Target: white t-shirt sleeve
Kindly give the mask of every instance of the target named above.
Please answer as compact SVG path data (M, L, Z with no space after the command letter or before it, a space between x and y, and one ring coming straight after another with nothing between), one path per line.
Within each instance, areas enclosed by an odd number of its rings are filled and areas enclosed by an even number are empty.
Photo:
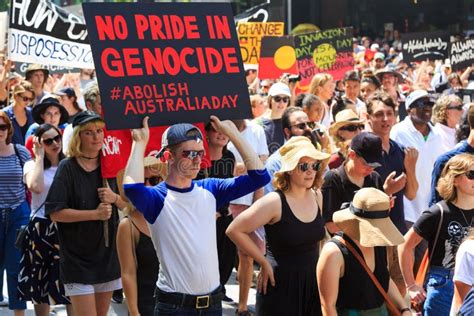
M471 286L474 285L474 240L467 240L460 246L456 255L456 261L455 270L453 278L454 281L459 281Z
M63 135L62 139L63 149L63 153L67 156L69 143L72 137L73 131L73 129L72 124L68 124L65 129Z
M25 184L26 182L26 175L30 172L34 170L35 166L35 161L33 160L29 160L24 164L23 171L23 180Z
M257 155L261 156L262 155L269 155L269 152L266 140L264 129L260 126L254 123L253 129L255 137L257 153Z

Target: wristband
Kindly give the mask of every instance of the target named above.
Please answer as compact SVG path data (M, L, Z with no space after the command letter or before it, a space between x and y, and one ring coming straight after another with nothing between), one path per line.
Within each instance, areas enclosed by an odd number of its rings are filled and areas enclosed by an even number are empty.
M411 285L406 287L407 291L408 290L413 287L417 285L415 283Z
M405 312L410 312L411 314L411 309L407 307L402 309L401 308L400 313L403 314Z

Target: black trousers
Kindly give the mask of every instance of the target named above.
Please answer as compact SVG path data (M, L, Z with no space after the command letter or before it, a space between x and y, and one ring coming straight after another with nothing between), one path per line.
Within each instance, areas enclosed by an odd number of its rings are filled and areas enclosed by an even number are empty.
M216 227L217 247L219 264L220 282L221 283L223 292L225 293L225 289L224 285L226 284L230 277L235 263L236 257L236 247L233 242L229 239L225 233L228 226L229 226L233 219L232 215L226 215L218 218L216 222Z

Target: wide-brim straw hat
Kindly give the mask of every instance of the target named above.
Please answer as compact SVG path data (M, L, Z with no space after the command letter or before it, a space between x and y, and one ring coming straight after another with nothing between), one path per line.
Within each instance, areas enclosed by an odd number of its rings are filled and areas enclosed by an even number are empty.
M391 65L388 65L382 69L378 70L375 74L375 75L379 80L381 83L384 74L391 74L398 78L398 82L400 83L404 81L404 79L402 75L395 69L397 68Z
M393 223L389 217L390 205L390 197L380 190L373 188L361 188L355 195L349 207L333 213L333 222L347 235L352 239L358 241L363 247L390 246L395 246L403 243L404 239L402 235Z
M350 109L345 109L347 110L343 110L336 114L335 120L329 128L329 134L334 136L340 128L347 125L356 124L362 124L364 123L354 111Z
M33 72L38 71L38 70L43 72L46 81L49 75L49 70L43 67L42 65L38 64L30 64L27 68L25 74L26 81L30 79Z
M281 157L281 169L276 173L282 173L294 170L299 162L301 158L306 157L316 160L320 161L325 160L330 158L330 154L322 152L316 149L310 139L304 136L294 136L287 141L279 150Z

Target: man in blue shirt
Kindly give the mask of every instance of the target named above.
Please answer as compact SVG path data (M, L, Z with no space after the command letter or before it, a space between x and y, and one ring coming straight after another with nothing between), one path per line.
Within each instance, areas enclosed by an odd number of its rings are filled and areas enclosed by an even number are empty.
M441 175L442 170L449 159L459 154L463 153L467 153L474 154L474 103L470 103L467 114L468 122L471 130L467 140L461 142L453 149L449 151L444 154L439 156L435 162L432 174L431 191L430 206L436 203L442 199L436 189L437 183Z

